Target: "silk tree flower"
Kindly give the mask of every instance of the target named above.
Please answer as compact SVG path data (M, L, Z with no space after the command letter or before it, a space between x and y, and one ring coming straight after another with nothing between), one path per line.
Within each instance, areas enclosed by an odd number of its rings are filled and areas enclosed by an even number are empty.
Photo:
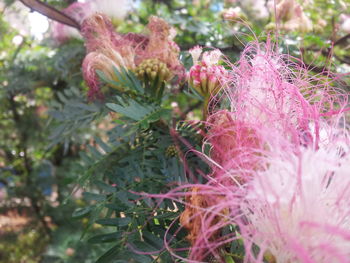
M315 148L319 148L321 119L326 116L330 117L343 109L348 95L333 88L331 79L320 75L312 76L299 60L286 55L282 55L277 53L273 44L268 41L266 44L251 43L243 52L239 61L232 68L229 80L225 84L224 92L231 102L231 111L234 116L234 120L257 130L268 124L285 136L296 145L302 144Z
M115 31L109 18L102 14L97 13L84 20L82 24L82 34L85 40L85 44L88 54L83 62L83 69L84 77L90 89L88 95L90 99L99 98L103 98L100 88L98 78L95 71L100 70L109 78L114 79L113 67L119 69L122 67L130 70L139 72L141 67L145 65L147 61L151 61L159 66L159 70L157 71L166 82L176 75L181 76L183 71L183 67L178 58L179 52L179 48L172 40L174 33L170 26L162 19L155 17L150 17L148 28L151 34L147 35L136 34L130 33L125 35L119 34Z
M341 141L343 146L339 147L337 141L333 141L325 148L315 150L301 146L296 153L292 147L277 148L266 154L267 164L265 170L257 171L250 182L246 186L247 192L244 200L241 204L241 209L244 213L245 223L240 225L247 252L251 247L253 243L261 247L261 253L257 258L248 253L250 262L262 262L262 254L267 253L278 262L324 263L328 262L341 263L350 262L350 223L349 219L350 211L350 160L348 135L336 139Z
M119 21L125 18L125 17L131 9L132 3L128 0L90 0L83 3L79 2L76 2L70 5L66 8L61 11L73 18L80 24L87 18L95 14L96 13L100 13L104 14L114 21ZM53 38L59 43L57 44L61 44L72 38L80 38L82 37L79 31L73 28L57 22L54 22L52 26L52 30Z
M116 80L114 76L114 68L120 69L122 67L130 69L135 69L135 64L134 60L136 55L134 46L137 45L131 40L114 32L113 26L110 21L105 15L100 14L96 14L84 20L82 24L82 33L87 42L85 42L88 53L84 59L82 67L83 69L83 75L86 82L89 87L88 97L91 99L98 98L103 98L102 92L100 90L100 86L96 72L96 70L99 70L105 74L107 78L114 79Z
M193 262L205 261L209 254L222 261L219 248L235 239L242 239L246 247L247 262L262 263L264 258L277 259L277 262L332 262L318 260L329 259L335 255L343 258L348 247L342 248L340 240L346 238L347 230L338 228L347 223L349 198L345 198L344 212L334 221L330 216L337 210L349 184L349 179L344 180L344 185L338 184L332 176L340 173L339 182L349 175L349 143L347 130L340 125L347 104L348 94L333 89L329 79L323 79L322 75L312 76L297 60L277 53L273 44L269 41L265 44L253 43L247 46L238 62L232 68L222 88L227 100L231 101L231 108L209 114L206 124L207 132L205 144L212 147L209 155L200 154L212 166L212 173L205 175L207 183L187 185L188 190L185 194L185 210L181 216L181 224L188 230L191 243L189 258ZM228 236L217 234L226 226L239 226L239 235L232 233ZM252 245L258 245L262 252L256 256L252 254ZM335 240L338 244L326 246L323 237ZM197 48L191 51L195 61L199 61L199 52ZM280 209L280 199L287 200L287 204ZM182 191L183 187L164 196L172 197L173 192ZM309 210L314 208L309 217L303 217ZM324 233L312 237L315 230ZM279 231L280 225L284 227L282 235ZM297 238L293 233L298 233L302 241ZM298 204L297 209L293 207L294 203ZM321 217L319 221L310 221ZM308 261L305 255L312 258ZM322 208L320 215L316 213ZM328 213L326 207L333 213ZM318 201L319 205L312 206Z

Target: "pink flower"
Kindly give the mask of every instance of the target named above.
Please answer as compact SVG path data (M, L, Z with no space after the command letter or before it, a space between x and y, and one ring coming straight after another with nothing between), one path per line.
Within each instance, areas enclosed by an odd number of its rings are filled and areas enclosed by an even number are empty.
M269 42L265 45L256 43L247 47L233 72L231 81L223 88L231 100L231 111L221 111L209 117L209 132L206 141L213 146L210 155L214 171L208 184L220 183L216 190L226 196L225 201L209 208L208 211L219 211L225 208L232 212L231 217L227 217L227 224L238 225L246 250L246 261L262 263L264 255L272 255L277 262L313 262L317 263L330 262L350 262L350 225L349 221L350 183L350 144L348 130L340 125L338 121L345 117L342 111L333 111L335 105L344 110L347 103L348 95L332 89L321 76L311 77L307 71L293 63L290 57L278 55ZM262 251L256 257L250 252L253 244L258 245ZM206 241L209 246L219 246L216 242ZM311 82L324 84L321 86L312 86Z
M207 183L182 186L163 196L174 199L184 195L192 197L186 199L186 205L184 226L190 231L195 230L196 235L190 250L189 258L193 262L204 261L209 254L221 261L220 248L236 239L240 239L244 242L246 254L245 262L262 263L267 256L278 262L322 263L327 262L350 262L350 190L350 145L348 128L343 125L349 94L332 88L331 80L320 75L314 76L292 58L277 53L269 40L266 44L254 43L247 46L237 64L233 66L223 85L223 99L231 102L229 109L209 114L206 124L207 133L205 145L209 144L211 148L210 155L200 154L212 166L212 172L205 176ZM192 78L198 81L205 81L205 75L199 70L204 64L201 60L193 67ZM224 226L239 226L239 234L234 232L226 236L216 236ZM199 224L188 226L189 216L193 219L200 218ZM251 250L254 245L259 245L260 251L256 256ZM192 200L196 195L201 201L198 205ZM185 187L191 191L183 193Z
M248 223L241 226L243 238L259 246L263 253L267 251L273 255L277 262L312 262L316 263L337 262L350 262L350 223L348 219L350 212L350 193L349 189L350 183L350 168L349 141L345 137L341 137L347 148L343 148L333 142L325 149L316 150L300 147L298 152L293 151L294 146L287 148L275 148L266 155L267 165L265 169L257 172L246 186L247 190L246 196L241 208ZM255 259L250 262L262 262L262 260Z
M227 74L227 72L224 67L218 64L222 55L220 50L207 51L202 54L202 58L203 59L199 60L202 52L202 47L196 46L189 51L193 59L194 64L191 68L188 74L189 82L203 97L207 97L211 95L215 95Z

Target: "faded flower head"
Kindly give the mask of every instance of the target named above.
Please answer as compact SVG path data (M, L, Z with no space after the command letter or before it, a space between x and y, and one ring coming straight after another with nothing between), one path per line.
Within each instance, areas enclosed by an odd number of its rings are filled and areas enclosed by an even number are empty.
M99 99L103 98L102 92L100 90L100 86L97 75L96 70L98 70L104 74L109 80L119 80L115 77L114 68L120 69L120 66L124 64L123 59L120 54L112 49L110 49L108 53L100 52L90 52L85 58L82 66L83 72L83 76L86 82L89 87L88 97L91 98L99 98ZM113 87L119 89L120 87L115 86Z
M85 44L88 54L83 63L84 78L90 88L89 97L93 99L99 90L98 78L94 70L99 69L109 78L114 79L111 75L114 67L118 69L123 68L136 72L140 77L146 72L151 79L155 79L154 74L158 74L158 80L165 81L169 81L173 76L182 74L183 68L178 58L179 52L178 46L171 40L174 35L172 28L162 19L155 17L151 17L148 27L150 32L149 36L131 33L124 35L116 33L109 18L102 14L97 13L84 20L82 24L82 34L85 39ZM107 58L105 65L101 68L102 62L101 58Z
M208 240L212 242L219 238L221 229L218 227L224 219L228 212L225 208L218 212L214 215L206 212L207 209L211 208L224 199L224 198L219 192L217 193L211 192L210 196L200 193L202 192L201 188L194 187L189 190L190 195L186 196L186 203L187 205L179 220L181 225L188 230L187 240L190 242L193 248L190 252L190 260L203 261L208 255L208 251L207 247L201 245ZM203 233L203 229L206 229L205 234Z
M308 32L312 30L312 23L309 17L305 13L301 5L295 0L278 0L276 6L276 21L281 22L281 28L287 31L293 31ZM274 2L270 1L270 7L271 11L274 11Z
M119 69L122 67L130 69L135 69L135 59L136 53L133 47L134 42L116 33L109 19L104 15L96 13L96 14L86 19L82 25L82 34L86 40L85 43L88 53L83 62L83 75L90 89L88 94L90 99L103 97L99 87L98 77L95 70L100 70L107 77L110 79L115 79L114 68Z
M208 132L206 138L207 143L211 145L210 158L221 167L218 169L214 167L214 171L213 175L220 182L227 180L227 173L216 172L222 170L242 169L242 172L235 178L240 181L246 181L251 174L243 172L243 169L248 168L247 171L253 167L258 169L259 163L259 153L263 150L264 146L255 127L238 120L234 113L226 110L221 110L209 116L207 123Z

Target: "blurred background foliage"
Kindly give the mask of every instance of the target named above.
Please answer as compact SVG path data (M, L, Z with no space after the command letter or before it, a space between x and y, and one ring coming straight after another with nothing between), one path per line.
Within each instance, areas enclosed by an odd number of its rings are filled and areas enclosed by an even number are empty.
M56 40L52 33L52 23L41 19L43 31L32 30L39 26L30 10L18 1L2 0L0 7L0 238L0 263L33 262L148 262L174 262L169 253L164 250L163 239L165 231L169 231L166 238L174 235L178 225L177 219L182 207L166 200L160 204L154 198L142 199L126 190L139 192L164 193L177 183L200 179L191 177L184 170L183 156L190 147L173 138L172 131L188 141L192 148L201 150L201 138L195 125L187 125L183 120L200 120L202 100L189 92L186 84L170 85L159 102L132 85L128 87L138 99L111 92L111 100L89 102L86 95L87 89L81 74L81 66L85 53L83 39L73 37L63 43ZM144 34L149 15L156 15L163 18L177 29L175 40L181 50L181 60L187 70L193 65L187 50L196 45L219 48L234 64L246 42L258 37L261 41L278 30L278 39L281 51L302 59L315 74L327 74L326 69L343 74L339 81L342 88L349 89L349 81L345 77L350 68L350 0L314 0L300 1L303 11L304 19L292 21L292 15L287 15L276 22L270 1L256 0L143 0L141 1L120 1L130 6L128 14L122 19L113 22L119 33L135 32ZM193 154L187 153L186 164L195 175L197 169L207 172L207 165ZM171 243L175 249L189 246L184 238L186 234L182 229ZM70 0L44 1L60 10L75 2ZM227 250L232 254L239 253L240 248L235 244ZM150 254L137 254L135 250L150 251ZM131 81L136 76L125 72Z

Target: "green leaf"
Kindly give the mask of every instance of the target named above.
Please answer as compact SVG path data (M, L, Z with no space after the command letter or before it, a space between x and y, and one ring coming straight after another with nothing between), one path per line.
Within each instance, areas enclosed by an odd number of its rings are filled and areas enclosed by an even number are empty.
M90 165L94 163L94 159L90 158L85 152L81 151L80 153L79 151L79 155L80 157L86 165Z
M117 256L120 252L120 249L121 247L119 243L111 248L105 253L101 256L100 256L96 262L97 263L111 263L114 258L115 260Z
M140 121L144 117L153 111L155 109L151 106L147 105L142 105L134 100L130 100L129 103L130 104L122 103L119 105L112 103L107 103L106 106L112 110L116 112L124 115L127 117L136 121Z
M126 226L131 222L131 218L126 217L124 218L116 218L100 219L96 221L96 223L107 226L120 226L118 227Z
M82 109L85 110L92 112L97 112L99 109L93 104L90 105L79 102L76 102L74 106Z
M101 70L96 70L96 72L100 79L104 82L111 85L118 86L120 85L120 83L108 78L104 73L105 72L99 71Z
M132 90L134 90L138 92L143 93L143 89L141 84L140 82L134 74L133 72L129 71L128 72L125 68L121 68L121 71L114 67L114 72L117 76L120 81L120 84L124 87L126 87Z
M104 195L88 192L84 192L83 195L84 198L89 201L97 201L99 202L104 201L106 200L106 196Z
M87 147L92 155L97 159L101 159L103 156L97 149L88 144Z
M105 142L104 143L100 137L95 136L95 138L94 136L96 142L103 150L104 151L107 153L108 153L112 151L111 147L109 147Z
M133 247L135 249L139 251L151 253L153 254L157 254L159 249L158 249L154 247L150 244L143 241L137 241L139 240L131 242L131 244ZM153 252L155 253L152 253Z
M89 205L88 207L80 208L77 209L73 212L72 217L75 218L80 218L87 215L91 212L91 208Z
M225 263L235 263L235 262L231 256L227 255L225 255Z
M151 245L153 247L159 250L162 250L160 249L164 248L163 240L156 236L150 232L146 231L142 231L142 235L144 239L145 243L147 243Z
M101 181L98 180L94 182L95 185L104 191L108 193L111 193L116 192L116 188Z
M129 207L132 207L132 203L128 200L127 193L124 191L120 191L115 194L115 195L117 199L118 199L124 204Z
M88 241L88 242L93 244L98 243L112 242L118 240L122 237L123 233L122 231L117 231L112 233L106 234L102 234L91 237Z

